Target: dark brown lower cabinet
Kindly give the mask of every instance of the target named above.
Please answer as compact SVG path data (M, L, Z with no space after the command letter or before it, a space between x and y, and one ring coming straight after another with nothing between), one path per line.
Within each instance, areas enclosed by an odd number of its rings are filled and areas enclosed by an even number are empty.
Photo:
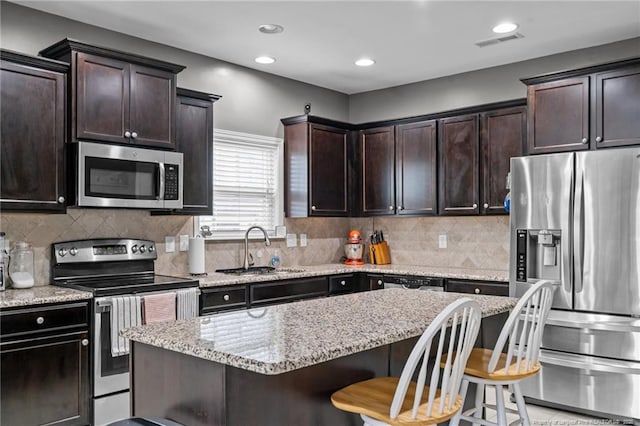
M284 280L262 283L258 283L250 285L250 307L261 306L271 304L282 303L312 298L325 297L328 295L328 281L326 276L297 279Z
M505 282L482 281L470 280L463 280L447 279L446 286L446 291L451 292L466 293L487 295L508 296L509 294L509 283Z
M13 311L3 311L1 320L6 323L0 344L0 423L4 426L71 425L88 425L90 420L89 361L89 342L87 304L75 304L56 307L22 309Z
M247 293L245 285L235 285L235 286L212 288L205 288L201 289L200 302L200 315L204 315L226 310L239 309L247 308Z

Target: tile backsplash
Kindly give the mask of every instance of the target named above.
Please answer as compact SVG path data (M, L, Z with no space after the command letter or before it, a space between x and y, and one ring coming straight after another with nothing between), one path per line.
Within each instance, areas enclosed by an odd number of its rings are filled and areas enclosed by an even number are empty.
M298 237L296 247L287 248L285 240L274 240L269 248L260 241L250 242L249 248L257 265L266 265L274 252L278 249L282 266L308 265L339 262L344 253L343 248L350 229L359 229L365 239L374 229L383 230L390 247L393 263L403 264L507 270L509 251L509 220L507 216L487 216L483 217L428 217L406 218L393 217L359 218L320 218L286 219L287 233L295 233ZM55 242L88 238L126 237L155 240L158 250L157 272L163 274L184 274L188 272L188 252L165 253L164 236L193 235L193 218L189 216L152 216L146 211L114 209L68 209L66 214L3 213L0 217L0 230L6 232L8 241L28 241L34 247L37 286L50 283L50 245ZM240 266L243 258L243 243L239 241L207 241L205 258L207 270ZM439 235L447 235L447 249L438 248ZM299 234L307 234L307 247L300 247Z

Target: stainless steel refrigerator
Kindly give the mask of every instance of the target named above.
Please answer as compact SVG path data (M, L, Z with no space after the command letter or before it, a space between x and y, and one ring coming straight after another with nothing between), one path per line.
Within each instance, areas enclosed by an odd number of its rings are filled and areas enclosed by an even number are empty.
M640 420L640 148L621 148L586 152L519 157L511 159L511 228L510 295L520 297L531 284L542 278L557 280L553 307L544 331L541 355L542 372L522 383L522 392L530 401L608 417Z

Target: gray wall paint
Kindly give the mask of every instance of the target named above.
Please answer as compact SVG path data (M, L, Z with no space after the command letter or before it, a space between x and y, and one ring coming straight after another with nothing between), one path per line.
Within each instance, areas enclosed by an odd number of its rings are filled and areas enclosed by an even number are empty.
M565 69L580 67L640 55L640 38L633 39L511 64L349 96L338 92L257 71L226 62L81 23L2 1L0 5L0 47L32 54L66 37L181 64L188 67L178 75L178 86L223 95L215 107L215 126L222 129L282 137L283 131L280 118L302 114L304 103L312 102L312 114L338 120L359 123L412 116L525 97L526 89L519 78Z
M450 110L470 106L526 97L526 86L519 80L522 78L567 69L577 68L640 55L640 37L590 48L577 50L511 64L495 67L374 91L351 95L349 99L349 122L360 123L388 119L407 117Z
M178 76L178 86L223 95L222 99L215 104L215 127L224 129L278 137L284 136L280 118L303 114L304 103L311 102L313 114L343 121L348 121L348 96L338 92L261 72L179 49L129 36L2 1L0 5L0 47L16 51L36 55L42 49L66 37L89 43L134 53L187 66Z

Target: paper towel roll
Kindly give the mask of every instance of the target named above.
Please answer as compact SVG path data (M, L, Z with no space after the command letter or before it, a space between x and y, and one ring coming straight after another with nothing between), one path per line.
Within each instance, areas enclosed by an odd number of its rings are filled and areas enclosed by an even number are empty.
M188 256L189 272L192 274L205 274L205 239L198 236L198 237L189 239L189 249Z

